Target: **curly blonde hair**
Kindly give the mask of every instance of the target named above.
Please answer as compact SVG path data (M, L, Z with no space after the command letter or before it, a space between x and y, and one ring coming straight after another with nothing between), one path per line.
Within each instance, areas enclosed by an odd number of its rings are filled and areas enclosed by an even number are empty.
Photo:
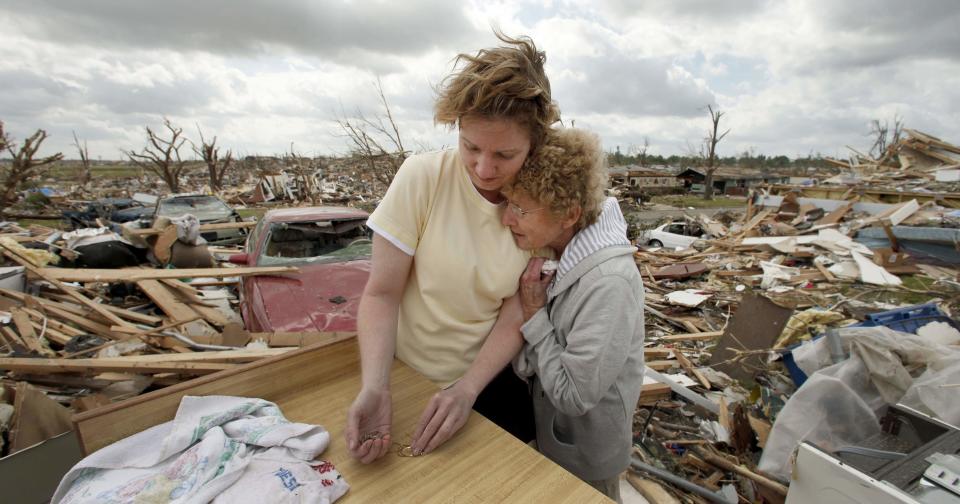
M435 105L435 122L454 127L463 116L474 116L511 119L519 122L530 134L531 152L535 152L543 142L547 129L559 119L559 109L552 101L549 81L544 70L546 58L529 37L511 38L495 30L497 37L509 46L480 50L476 55L460 54L455 58L455 66L464 63L463 68L444 79L437 90L438 95Z
M534 199L557 215L561 215L578 205L582 210L576 229L583 229L596 221L601 211L609 178L605 156L598 136L585 130L572 128L548 130L544 144L537 153L527 158L521 170L512 182L502 190L509 196L520 192Z

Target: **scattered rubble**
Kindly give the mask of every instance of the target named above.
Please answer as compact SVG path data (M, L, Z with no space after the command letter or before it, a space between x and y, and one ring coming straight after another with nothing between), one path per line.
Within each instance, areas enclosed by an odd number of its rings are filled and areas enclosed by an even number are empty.
M896 341L923 341L930 346L924 355L959 353L960 325L952 316L960 309L960 249L953 209L912 199L896 204L862 203L854 190L846 201L805 198L792 191L777 197L757 187L742 214L728 212L717 218L688 214L684 220L703 229L704 237L683 250L639 245L635 257L647 288L647 364L651 370L635 416L635 460L631 482L653 502L784 502L790 480L790 457L802 439L829 451L839 447L808 430L815 420L806 414L819 411L824 426L861 433L844 439L865 443L869 433L880 432L880 406L892 405L902 397L921 412L957 424L960 413L940 402L923 402L938 383L957 382L953 371L944 368L943 361L918 361L917 349L889 352L887 366L902 366L897 388L869 404L866 416L833 414L837 407L809 404L823 395L803 388L805 377L798 365L812 373L835 362L844 362L879 343L856 343L857 338L881 338L863 327L880 326ZM839 332L844 344L829 346L821 335ZM908 145L930 145L928 137L912 132ZM868 335L852 336L852 325ZM804 397L808 404L796 405L794 397ZM931 254L933 244L945 249Z
M790 429L811 406L799 407L794 398L824 399L806 388L824 381L823 368L850 362L876 363L868 353L872 346L916 345L908 360L893 362L897 389L882 388L861 415L827 421L836 428L861 428L850 421L874 423L861 434L883 435L884 408L902 397L922 412L956 424L956 406L915 399L957 390L957 368L937 358L959 352L960 327L955 318L960 308L960 181L960 148L921 132L907 131L877 159L858 153L848 161L830 160L845 173L824 178L817 187L753 186L743 210L672 218L700 231L687 248L651 247L639 242L635 258L646 287L646 363L649 370L634 418L635 464L628 480L652 502L783 502L788 491L790 459L803 436ZM5 217L59 220L72 231L8 222L0 224L0 251L8 266L0 269L0 369L0 437L2 456L70 429L68 415L336 336L331 333L248 333L237 314L238 276L292 271L286 267L239 267L226 259L241 247L213 247L196 241L196 234L249 229L255 221L203 224L151 219L160 185L141 176L119 183L94 179L82 187L33 193L5 212ZM373 174L351 158L306 162L301 157L245 159L248 169L231 170L218 197L234 205L265 207L338 204L373 210L386 188L382 172ZM180 187L208 194L204 177L186 171ZM625 216L650 209L622 187ZM807 435L824 450L839 448Z

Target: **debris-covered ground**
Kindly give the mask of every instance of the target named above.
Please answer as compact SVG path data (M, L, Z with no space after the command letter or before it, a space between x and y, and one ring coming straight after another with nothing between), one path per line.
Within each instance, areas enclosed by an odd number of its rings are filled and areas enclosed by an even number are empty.
M860 154L849 161L833 160L844 172L825 180L848 188L839 199L805 197L801 189L753 187L743 209L668 215L656 224L676 224L683 248L668 247L647 222L636 231L636 261L646 288L646 362L650 372L634 417L635 465L627 479L652 502L781 502L789 489L789 465L797 442L805 439L828 451L837 448L837 438L853 444L865 442L855 435L837 435L821 425L879 435L879 412L869 409L850 426L850 418L831 418L812 387L844 363L861 362L869 371L871 407L904 401L919 411L956 424L958 411L922 390L959 390L960 371L945 358L958 356L960 295L960 211L956 210L960 148L925 134L909 130L877 160ZM0 426L3 456L70 429L69 415L333 337L330 333L250 333L240 317L240 276L292 272L289 266L258 267L231 263L227 258L248 250L239 245L206 246L229 233L247 234L256 222L235 218L207 222L154 215L156 198L165 195L159 185L136 177L122 182L102 180L23 195L0 228L0 250L7 266L0 270L0 371ZM325 159L306 166L303 160L264 158L251 161L257 170L231 173L219 198L235 207L269 208L323 204L374 209L387 185L381 173L357 159ZM880 188L930 196L922 201L911 196L893 203L868 198L865 191ZM625 215L649 211L634 199L622 199ZM206 193L202 176L186 178L182 187ZM50 220L50 226L14 222L16 215ZM800 436L790 427L799 422L811 427Z

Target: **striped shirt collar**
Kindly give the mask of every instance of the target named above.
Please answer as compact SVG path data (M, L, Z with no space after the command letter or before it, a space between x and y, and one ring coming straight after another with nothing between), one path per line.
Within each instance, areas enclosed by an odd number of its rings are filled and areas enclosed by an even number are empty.
M590 255L602 249L614 246L630 246L631 242L627 238L627 224L615 198L609 197L604 202L599 216L596 222L577 233L566 247L561 257L554 281L554 285L558 284L560 279L578 264Z

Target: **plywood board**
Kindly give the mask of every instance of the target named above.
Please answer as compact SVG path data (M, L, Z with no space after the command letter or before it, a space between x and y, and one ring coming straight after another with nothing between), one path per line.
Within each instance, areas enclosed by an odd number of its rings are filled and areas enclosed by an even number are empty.
M752 381L753 377L752 367L763 367L763 355L757 355L733 362L729 361L737 356L739 351L746 351L772 348L794 310L781 307L764 297L752 294L744 295L738 308L731 318L730 322L711 357L710 363L712 367L727 374L735 379L743 381Z

